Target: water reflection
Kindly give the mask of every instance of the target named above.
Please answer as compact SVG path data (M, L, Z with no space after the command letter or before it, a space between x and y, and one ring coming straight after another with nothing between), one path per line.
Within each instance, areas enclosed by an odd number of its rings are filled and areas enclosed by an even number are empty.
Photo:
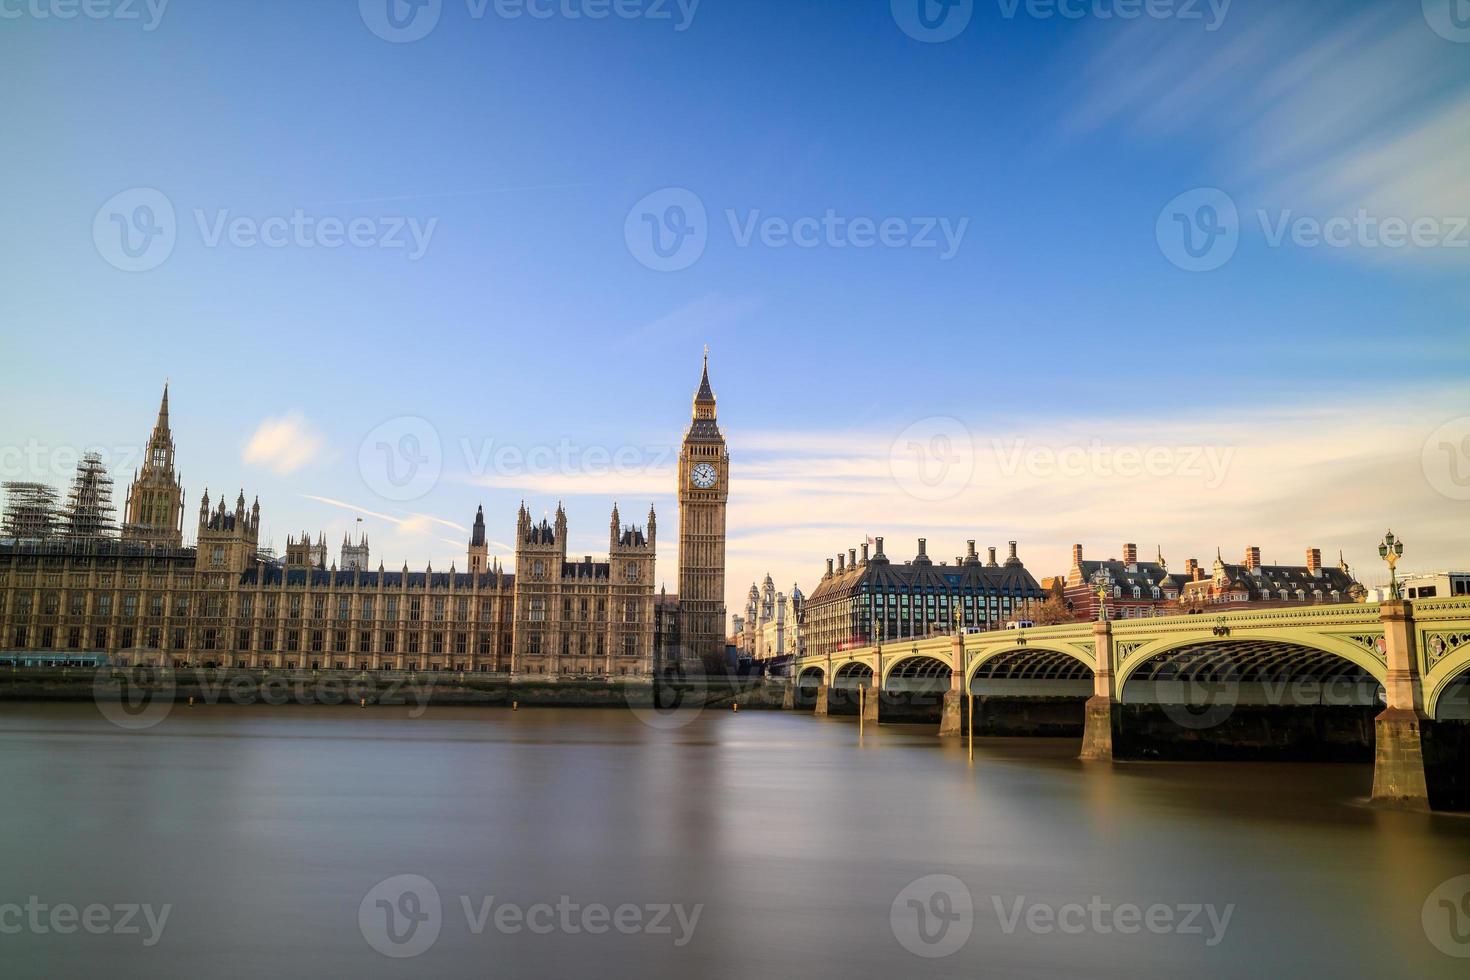
M416 721L385 710L214 707L177 712L155 730L127 734L105 723L90 706L5 706L0 716L0 831L6 840L0 902L169 903L173 910L161 942L149 949L123 935L0 934L6 976L246 974L396 976L427 969L441 975L710 977L1134 976L1167 972L1250 977L1287 971L1461 977L1465 961L1448 958L1425 939L1420 908L1439 882L1470 871L1470 821L1454 816L1386 812L1365 806L1371 770L1355 765L1079 764L1071 741L978 739L973 766L960 742L939 742L928 728L869 727L859 745L856 720L767 712L709 713L678 731L653 731L623 711L433 709ZM563 899L583 906L702 907L691 942L677 947L669 934L555 929L549 934L499 929L483 910L554 905ZM426 952L403 960L380 955L364 937L358 910L374 887L399 874L427 878L440 899L440 929ZM904 889L931 874L959 879L974 904L969 934L951 957L912 954L894 932ZM1188 932L1125 931L1133 908L1181 917L1189 907L1233 908L1222 940ZM929 931L934 935L957 906L937 892ZM1064 929L1054 917L1090 907L1082 930Z

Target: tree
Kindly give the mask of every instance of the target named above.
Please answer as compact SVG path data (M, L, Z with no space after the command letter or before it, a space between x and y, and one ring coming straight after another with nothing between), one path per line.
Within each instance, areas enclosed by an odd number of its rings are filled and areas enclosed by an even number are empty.
M1037 626L1057 625L1074 622L1076 617L1061 596L1053 594L1046 599L1040 606L1036 607L1032 617Z

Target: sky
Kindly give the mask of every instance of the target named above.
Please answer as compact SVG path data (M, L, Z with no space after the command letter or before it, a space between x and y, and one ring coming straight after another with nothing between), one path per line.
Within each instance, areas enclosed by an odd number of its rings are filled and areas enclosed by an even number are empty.
M258 495L270 544L306 529L336 543L361 518L377 562L462 568L475 507L484 504L493 552L509 564L518 502L539 516L566 502L572 555L605 553L613 501L629 523L659 512L659 579L677 589L675 462L705 347L732 458L727 603L736 612L750 583L770 573L780 589L815 587L827 558L879 535L900 561L925 537L936 560L1014 540L1036 576L1065 573L1072 543L1108 558L1129 541L1175 566L1260 545L1268 561L1300 563L1308 546L1344 556L1368 585L1384 578L1375 545L1389 526L1407 542L1404 569L1470 568L1470 12L1463 1L1333 2L1062 0L335 0L233 4L187 0L0 0L0 178L0 364L0 478L67 483L79 451L101 450L123 486L137 464L167 378L190 527L201 492Z

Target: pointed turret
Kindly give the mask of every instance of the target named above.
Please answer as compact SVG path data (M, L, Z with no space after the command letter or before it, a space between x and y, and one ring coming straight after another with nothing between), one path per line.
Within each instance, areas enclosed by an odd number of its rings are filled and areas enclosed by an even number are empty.
M468 571L472 574L484 574L487 569L488 546L486 540L486 531L483 510L483 505L479 505L473 525L471 537L467 551Z

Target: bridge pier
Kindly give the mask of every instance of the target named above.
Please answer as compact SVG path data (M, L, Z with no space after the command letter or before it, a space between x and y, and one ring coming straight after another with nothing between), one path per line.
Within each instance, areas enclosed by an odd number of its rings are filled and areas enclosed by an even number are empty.
M1117 703L1108 697L1095 695L1086 701L1084 719L1084 730L1079 759L1086 761L1112 762L1114 758L1113 747L1113 734L1117 721Z
M951 641L951 689L944 693L942 700L941 717L938 735L942 737L962 738L964 731L964 692L963 688L966 678L963 634L957 630Z
M860 711L862 723L878 724L880 720L880 705L881 697L879 692L875 687L863 688L860 694Z
M829 685L824 682L818 685L814 713L817 717L826 717L829 713Z
M1386 707L1375 719L1375 759L1372 798L1373 802L1413 809L1430 809L1430 794L1424 759L1424 733L1426 720L1412 609L1408 602L1399 600L1381 603L1387 666Z
M1119 717L1113 658L1114 652L1111 624L1108 620L1100 620L1093 627L1096 656L1096 667L1094 673L1094 692L1085 705L1083 738L1079 758L1084 761L1114 761L1114 734L1120 721Z
M789 682L785 684L782 694L782 699L781 706L783 710L795 710L797 706L797 690L798 684L796 678L793 677Z

